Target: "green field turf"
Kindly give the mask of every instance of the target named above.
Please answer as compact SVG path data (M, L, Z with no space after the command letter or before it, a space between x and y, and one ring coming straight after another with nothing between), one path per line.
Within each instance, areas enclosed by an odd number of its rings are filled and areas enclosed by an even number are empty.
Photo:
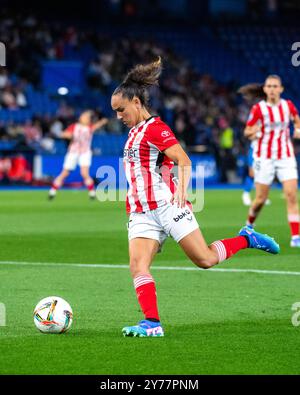
M1 242L0 255L0 302L5 303L7 316L6 326L0 327L0 374L300 374L300 360L298 352L300 328L292 325L292 304L300 301L300 276L287 274L201 270L158 270L161 266L195 268L186 258L174 241L168 240L162 253L155 259L153 273L156 280L160 312L165 331L165 338L123 338L121 332L122 326L135 324L141 317L128 268L77 266L71 263L124 265L128 263L126 219L124 203L90 202L85 191L61 191L55 201L47 202L45 192L1 192L0 197ZM272 205L265 208L258 222L258 229L274 236L281 245L281 255L275 256L253 250L244 250L218 267L224 269L229 268L300 272L299 250L289 248L289 230L286 220L285 204L280 191L274 190L271 195ZM235 236L244 222L247 210L240 202L241 191L210 191L205 192L205 208L197 217L208 243L220 238ZM70 332L60 335L48 335L39 333L33 324L32 311L39 300L50 295L62 296L71 304L75 318Z

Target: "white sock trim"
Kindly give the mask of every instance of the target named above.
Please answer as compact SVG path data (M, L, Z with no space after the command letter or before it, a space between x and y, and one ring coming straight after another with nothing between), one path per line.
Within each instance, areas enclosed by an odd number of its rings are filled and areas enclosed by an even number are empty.
M288 222L300 222L300 216L297 214L288 214Z
M134 280L133 279L135 289L136 289L141 286L150 283L154 283L154 279L153 278L151 275L142 275L135 277Z
M226 260L227 254L226 249L222 241L219 240L212 243L212 244L216 249L218 254L219 262Z

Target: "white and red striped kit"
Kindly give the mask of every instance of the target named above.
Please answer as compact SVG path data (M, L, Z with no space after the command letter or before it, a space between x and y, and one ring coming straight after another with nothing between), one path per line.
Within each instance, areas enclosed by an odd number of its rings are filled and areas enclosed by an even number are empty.
M90 151L91 150L91 146L93 135L92 129L91 126L81 125L83 124L78 123L74 123L69 126L66 130L68 132L72 133L72 140L69 146L68 151L68 152L73 153L80 154L84 154Z
M152 117L130 129L127 141L124 148L124 165L126 176L129 186L126 203L126 211L129 213L140 213L155 209L169 202L175 190L175 185L171 171L174 163L162 152L178 142L170 128L158 117Z
M290 100L280 99L279 103L275 105L272 105L263 100L254 105L251 110L247 124L247 126L253 126L259 122L261 125L261 137L255 140L253 144L253 154L255 159L285 159L294 157L294 151L290 136L290 131L289 126L290 122L298 113L298 112L295 106Z

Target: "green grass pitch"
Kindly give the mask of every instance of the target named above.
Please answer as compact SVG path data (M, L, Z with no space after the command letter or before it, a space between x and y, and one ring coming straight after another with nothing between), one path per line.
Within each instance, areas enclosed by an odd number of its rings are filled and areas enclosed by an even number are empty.
M277 239L281 246L281 255L275 256L253 250L241 251L229 261L223 262L218 268L256 269L297 272L293 275L270 273L209 271L158 270L160 266L194 267L173 240L168 240L162 253L154 260L152 272L156 281L161 319L165 329L165 338L123 338L121 332L123 325L132 325L142 318L129 273L128 268L77 266L71 264L128 264L126 218L123 202L89 202L86 191L60 191L55 201L46 201L47 191L0 192L1 241L0 256L0 302L6 306L6 326L0 326L0 374L245 374L300 374L300 362L298 351L300 328L292 325L292 305L300 300L300 267L299 250L289 248L289 231L284 200L279 189L271 192L272 205L265 208L257 224L260 231L269 233ZM205 209L196 215L207 242L236 235L245 220L247 209L241 204L241 191L208 190L205 194ZM60 335L49 335L38 332L33 323L32 311L39 300L50 295L62 296L72 305L75 319L70 332Z

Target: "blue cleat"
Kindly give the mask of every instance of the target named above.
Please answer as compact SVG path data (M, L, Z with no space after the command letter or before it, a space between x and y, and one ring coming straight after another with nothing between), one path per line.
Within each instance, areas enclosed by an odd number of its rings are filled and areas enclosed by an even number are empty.
M290 245L291 247L295 247L300 248L300 236L296 236L298 237L293 237L291 240Z
M280 247L279 245L274 239L267 235L256 232L253 228L246 226L240 230L239 235L241 236L245 236L248 238L249 242L249 248L253 248L265 251L272 254L278 254L280 251Z
M129 337L160 337L164 336L164 332L160 322L154 322L147 320L142 320L135 326L128 326L123 328L122 331L124 337L128 336Z

